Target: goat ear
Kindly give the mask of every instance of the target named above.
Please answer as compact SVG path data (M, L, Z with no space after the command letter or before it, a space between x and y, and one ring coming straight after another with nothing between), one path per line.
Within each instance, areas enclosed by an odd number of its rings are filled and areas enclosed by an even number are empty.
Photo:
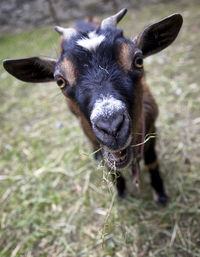
M23 81L26 82L31 82L35 83L40 82L48 82L54 80L54 72L55 68L56 60L54 59L42 57L29 57L31 58L17 59L7 59L3 61L3 65L6 71L18 79Z
M175 13L163 19L156 23L150 25L144 29L144 31L135 38L134 41L142 51L144 56L145 57L154 54L162 50L170 45L176 38L179 32L183 22L183 17L179 14Z

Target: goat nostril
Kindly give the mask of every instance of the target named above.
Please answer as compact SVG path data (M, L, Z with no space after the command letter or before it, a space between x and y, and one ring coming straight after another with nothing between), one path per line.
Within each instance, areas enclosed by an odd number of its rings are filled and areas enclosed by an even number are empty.
M100 127L102 126L96 125L96 128L101 131L102 131L106 134L108 134L108 130L104 128Z
M121 129L123 125L124 121L124 115L117 115L119 116L108 119L99 119L96 123L95 125L99 132L102 132L109 135L116 136L117 134Z
M106 134L110 134L110 129L109 122L102 119L100 119L95 125L98 130L104 132Z
M124 117L125 119L124 115L121 115L119 119L118 118L118 123L116 125L116 131L115 129L116 133L121 130L122 126L124 122Z

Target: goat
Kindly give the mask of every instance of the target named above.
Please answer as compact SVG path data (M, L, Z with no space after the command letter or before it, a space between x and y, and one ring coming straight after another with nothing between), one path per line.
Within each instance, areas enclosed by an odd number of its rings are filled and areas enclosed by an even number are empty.
M131 169L136 183L138 182L139 162L142 157L150 173L152 188L156 195L156 201L162 205L166 205L168 199L159 170L159 165L155 149L156 139L153 138L144 144L145 135L156 132L155 122L158 115L158 107L145 81L143 59L162 50L171 44L177 36L182 25L183 20L181 15L176 13L148 26L137 36L132 40L126 39L123 35L123 31L116 28L117 24L127 12L125 8L116 14L103 20L100 25L90 23L76 26L76 28L63 28L56 25L55 30L61 34L61 55L58 60L49 58L35 57L20 59L8 59L3 62L4 68L11 74L22 81L35 83L42 82L56 81L65 98L70 109L80 121L82 128L92 144L97 157L102 156L107 166L117 174L116 185L119 196L124 197L126 190L125 180L121 172L126 169Z

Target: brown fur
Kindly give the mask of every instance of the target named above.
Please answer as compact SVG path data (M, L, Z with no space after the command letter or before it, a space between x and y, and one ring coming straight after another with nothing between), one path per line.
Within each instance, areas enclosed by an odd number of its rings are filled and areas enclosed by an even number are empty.
M136 95L134 99L134 103L132 111L132 134L134 142L135 143L137 143L141 133L142 133L144 119L144 115L142 102L143 94L143 87L141 79L137 85L135 85L135 95Z
M84 132L90 140L92 142L94 149L98 150L97 149L99 148L99 144L95 136L89 123L82 113L80 109L76 103L71 99L67 97L66 96L66 100L69 107L72 112L79 120Z
M151 133L154 126L154 124L158 115L158 107L153 96L152 95L146 82L144 76L141 81L142 82L143 90L143 104L144 116L146 131L146 133Z
M77 76L77 72L73 64L70 60L65 57L60 65L60 67L61 69L68 81L71 86L75 85L76 80Z
M156 103L151 93L147 84L146 83L144 75L143 75L140 80L138 84L136 85L135 92L136 95L133 108L132 117L132 129L133 127L132 134L134 142L135 143L142 143L137 139L140 139L144 128L144 131L145 135L146 135L150 133L154 133L154 126L156 119L158 115L158 108Z
M122 43L120 46L120 50L118 59L118 63L120 67L126 71L132 70L131 69L132 63L134 52L133 48L131 48L133 47L129 45L131 44L126 43Z

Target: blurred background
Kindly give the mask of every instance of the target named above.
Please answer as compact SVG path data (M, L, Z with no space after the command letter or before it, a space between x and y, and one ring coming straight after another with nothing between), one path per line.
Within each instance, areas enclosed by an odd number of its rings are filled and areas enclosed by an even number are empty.
M54 24L69 27L77 20L93 17L101 20L124 7L128 7L128 12L118 26L123 29L126 36L132 38L143 30L147 25L176 12L181 13L184 21L183 26L175 42L162 52L147 58L144 62L147 81L159 105L160 113L157 123L158 131L158 143L157 147L162 174L170 200L167 208L161 208L153 202L149 177L143 165L141 175L141 189L139 193L133 185L128 172L125 174L129 179L127 199L120 200L116 197L115 188L110 180L109 174L102 163L96 163L93 159L92 149L78 122L67 108L63 96L55 83L38 84L24 83L12 77L0 66L0 241L0 257L7 257L75 257L79 256L94 257L200 257L200 110L200 0L122 0L58 0L0 0L0 59L36 56L45 56L59 58L59 35L53 30Z
M22 31L24 29L28 29L38 27L40 27L51 24L58 24L63 22L70 21L76 19L83 19L86 17L101 15L108 13L116 12L120 9L125 7L129 9L131 8L136 10L140 9L145 6L154 6L156 9L156 5L162 3L164 4L169 3L173 4L174 6L178 5L185 6L191 5L196 2L198 4L198 0L194 1L194 0L191 1L181 0L176 3L172 0L122 0L124 1L116 0L102 0L98 1L94 0L60 0L56 1L52 0L28 0L30 1L22 0L1 0L0 13L0 32Z
M125 6L128 8L132 7L137 8L145 1L134 1L126 0L122 2L117 0L103 0L99 1L93 0L85 0L81 1L77 0L61 0L57 1L49 0L32 0L28 1L24 0L2 0L1 3L0 16L1 32L8 31L19 31L25 28L31 28L41 26L39 27L49 24L57 24L75 19L82 19L89 16L97 15L105 13L110 11L115 12L121 8ZM158 0L150 0L148 4L158 2Z

